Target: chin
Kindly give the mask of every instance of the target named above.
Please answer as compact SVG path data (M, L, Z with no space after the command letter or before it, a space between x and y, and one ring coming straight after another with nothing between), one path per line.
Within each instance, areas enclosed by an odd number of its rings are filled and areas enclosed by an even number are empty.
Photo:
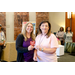
M30 33L32 32L27 32Z

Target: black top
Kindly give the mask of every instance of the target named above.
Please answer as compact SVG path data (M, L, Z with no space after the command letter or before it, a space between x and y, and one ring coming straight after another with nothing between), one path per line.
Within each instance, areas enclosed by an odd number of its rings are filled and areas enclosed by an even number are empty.
M23 45L23 41L24 37L22 34L19 34L16 40L16 44L17 56L17 62L23 62L24 60L23 53L29 52L28 51L28 46L27 48L25 47L24 49Z

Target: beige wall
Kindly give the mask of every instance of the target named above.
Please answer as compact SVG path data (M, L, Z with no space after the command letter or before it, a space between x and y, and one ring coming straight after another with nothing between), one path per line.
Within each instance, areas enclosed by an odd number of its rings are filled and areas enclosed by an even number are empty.
M65 25L65 12L49 12L49 20L51 24L52 28L52 32L57 32L58 31L60 27ZM14 40L14 12L6 12L6 41L9 42L13 42ZM29 21L34 21L35 23L36 19L36 13L34 12L29 12Z
M6 41L9 42L13 42L14 40L14 12L6 12Z
M35 23L36 19L36 13L34 12L29 12L29 21L34 21Z
M49 12L49 20L51 24L51 28L52 32L57 32L61 26L65 27L65 12ZM65 30L65 29L64 28L64 30Z

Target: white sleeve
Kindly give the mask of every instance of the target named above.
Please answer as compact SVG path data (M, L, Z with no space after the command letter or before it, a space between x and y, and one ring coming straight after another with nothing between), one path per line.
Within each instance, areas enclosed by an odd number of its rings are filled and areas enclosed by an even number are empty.
M5 42L5 35L3 31L3 36Z

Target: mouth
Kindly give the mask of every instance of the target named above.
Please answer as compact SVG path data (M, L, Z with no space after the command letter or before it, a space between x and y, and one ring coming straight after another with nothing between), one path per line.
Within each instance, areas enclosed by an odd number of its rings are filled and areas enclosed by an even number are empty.
M47 29L42 29L45 30Z

